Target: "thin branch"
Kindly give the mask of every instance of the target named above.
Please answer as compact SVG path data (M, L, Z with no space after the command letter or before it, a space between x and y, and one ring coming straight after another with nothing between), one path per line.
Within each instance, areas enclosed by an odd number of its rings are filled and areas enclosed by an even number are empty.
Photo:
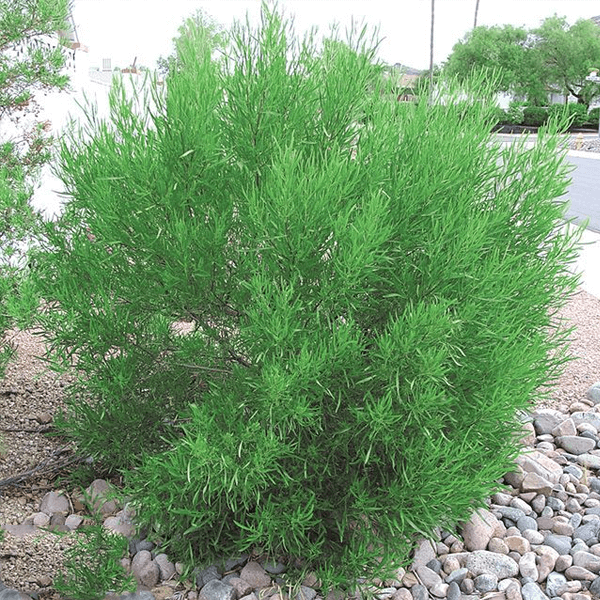
M175 363L179 366L196 370L198 370L228 374L232 374L231 370L216 368L210 367L206 367L198 365L182 363Z
M53 426L45 426L47 427L33 428L1 428L0 431L5 432L14 432L37 433L44 433L53 430Z
M46 475L60 471L71 464L84 461L86 457L78 456L70 456L62 460L57 457L69 451L66 447L55 451L45 460L32 469L14 476L0 480L0 489L9 487L18 486L35 475L42 472Z
M229 357L236 362L246 367L250 367L253 365L250 363L242 357L236 354L235 354L233 350L229 348L228 351Z

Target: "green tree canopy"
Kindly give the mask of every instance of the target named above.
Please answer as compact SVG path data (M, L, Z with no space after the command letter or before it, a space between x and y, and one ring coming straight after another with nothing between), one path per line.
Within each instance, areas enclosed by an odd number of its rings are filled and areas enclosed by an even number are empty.
M206 35L202 37L202 44L208 44L214 51L224 47L227 37L227 32L216 20L207 14L202 9L198 9L194 14L186 18L178 29L177 36L173 38L173 52L166 57L160 57L157 62L158 70L163 76L178 65L178 56L181 56L183 46L193 40L198 43L198 36L191 34L198 29L202 29Z
M549 88L559 93L570 94L578 99L579 103L589 105L591 101L600 95L600 85L585 80L591 70L600 66L600 28L590 20L580 20L570 27L565 18L556 16L544 20L541 27L533 31L535 38L535 43L542 69L543 79Z
M565 18L556 15L545 20L539 28L528 30L522 27L516 28L510 25L487 27L477 27L455 45L444 68L446 72L463 80L485 70L495 70L497 91L510 92L535 104L545 103L550 92L573 95L582 103L587 105L600 94L600 86L585 80L592 69L600 64L600 29L590 20L580 20L570 27Z
M65 30L69 9L68 0L0 0L0 116L1 120L0 151L0 338L13 322L12 318L23 297L16 293L16 286L21 274L15 267L17 254L36 225L38 217L30 204L35 177L41 165L49 159L50 138L46 133L46 124L37 122L27 129L13 122L13 118L35 111L33 95L37 89L64 89L68 84L68 76L62 72L65 62L64 47L60 44L42 44L44 36L56 36L56 32ZM0 374L9 353L9 347L3 343L0 361Z
M518 75L526 61L528 34L524 28L516 28L510 25L490 27L481 26L474 29L461 41L455 45L445 67L448 74L464 78L483 70L494 68L498 70L497 91L511 91L518 82Z

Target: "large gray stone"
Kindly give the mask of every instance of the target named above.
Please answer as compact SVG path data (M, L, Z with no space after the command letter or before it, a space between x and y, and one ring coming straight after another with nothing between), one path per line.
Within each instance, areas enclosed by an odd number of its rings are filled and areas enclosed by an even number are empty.
M536 564L536 556L534 552L527 552L522 555L519 561L519 571L522 577L529 577L536 581L538 580L539 574Z
M155 556L155 561L159 567L160 573L160 581L167 581L174 576L176 571L174 563L170 561L165 553L161 553Z
M580 567L576 566L572 566L566 569L565 574L566 578L570 580L589 581L593 581L598 576L587 569Z
M461 596L461 592L458 583L452 581L449 585L447 593L447 600L460 600Z
M86 490L87 497L89 497L91 501L92 507L95 511L99 511L104 516L108 516L116 512L120 505L114 497L115 491L113 486L105 480L101 479L95 479Z
M524 600L549 600L548 596L546 595L536 583L530 582L522 586L521 593Z
M54 514L68 515L70 511L70 506L68 498L63 494L52 491L45 494L40 503L39 511L44 513L50 516Z
M551 534L545 537L544 541L544 545L548 546L552 548L557 551L559 555L568 555L570 552L572 544L572 540L570 537L561 535Z
M248 554L243 554L236 557L232 557L224 561L223 566L223 571L226 572L232 571L241 566L246 562L248 558Z
M212 579L205 584L200 591L199 596L199 600L237 600L237 593L233 587L217 579Z
M194 572L197 587L202 588L210 581L215 579L220 581L221 577L216 565L210 565L209 567L196 569Z
M279 562L271 561L267 561L263 563L263 567L267 573L276 575L284 573L286 569L285 565Z
M526 473L535 473L544 479L554 484L558 483L563 472L561 466L545 455L537 451L529 451L523 453L517 457L516 462Z
M271 583L271 579L262 566L258 563L254 561L249 561L244 567L239 576L246 581L255 589L269 586Z
M565 415L556 410L550 409L540 409L535 411L533 418L533 422L536 433L539 435L551 434L552 430L562 421L565 419Z
M576 412L571 414L571 418L572 418L576 426L582 423L588 423L594 426L598 430L600 431L600 413L594 413L586 411L585 412Z
M526 515L524 511L520 509L508 506L504 507L503 506L499 507L496 507L496 511L501 514L503 518L507 518L515 522Z
M533 518L528 516L520 517L516 523L517 528L522 532L526 530L533 530L538 531L538 526L536 520Z
M577 435L577 430L574 422L570 417L562 422L553 429L551 433L555 438L557 437L569 435Z
M155 600L154 594L148 590L137 590L139 591L125 593L118 596L118 600Z
M589 552L583 551L578 551L573 554L573 565L576 566L585 568L592 572L597 574L600 573L600 557L593 554Z
M442 583L442 578L433 570L426 566L419 566L416 570L417 575L418 575L421 582L428 588L430 588L437 584Z
M578 479L578 480L582 478L583 474L583 470L581 469L577 466L573 464L571 464L563 468L564 473L572 475Z
M579 455L587 453L595 447L596 443L593 439L579 436L563 436L556 438L557 444L569 453L576 455Z
M483 550L473 552L467 557L466 564L466 568L475 576L485 573L490 573L496 575L499 579L503 579L516 576L519 572L519 565L509 556L497 554Z
M483 509L474 512L468 522L465 523L462 528L462 535L465 546L468 551L484 550L500 525L498 520L490 511Z
M573 533L573 539L578 538L586 543L593 538L596 538L600 532L600 520L594 520L583 524L576 528Z
M241 598L251 593L252 592L252 588L249 583L242 579L236 576L234 576L226 582L235 588L237 592L238 597Z
M31 596L13 589L5 588L0 593L0 600L32 600Z
M537 555L536 562L538 573L538 577L537 582L540 583L546 580L547 577L554 569L559 556L558 552L554 548L544 545L536 547L535 551Z
M455 581L458 585L462 582L469 572L467 568L460 568L454 570L446 577L445 582L449 584Z
M136 528L135 524L129 519L120 514L124 511L121 511L114 516L108 517L104 520L104 527L109 530L124 536L124 537L131 538L135 534Z
M484 573L475 577L474 582L475 587L479 592L484 593L490 592L497 589L498 583L498 578L495 574Z
M548 576L546 582L546 591L547 595L551 597L555 597L561 595L560 589L567 583L566 577L562 574L555 572L551 572Z
M421 538L417 543L417 545L414 551L414 556L411 568L412 570L416 570L420 566L424 566L436 557L435 549L431 542L425 538Z
M151 553L146 550L142 550L135 555L131 563L131 571L138 583L149 588L156 586L160 578L160 568L152 558Z
M417 585L412 586L411 590L410 590L414 600L429 600L429 596L426 586L419 584L415 584Z
M586 394L586 397L595 404L600 404L600 382L596 382L589 388Z
M295 597L295 600L312 600L316 597L317 593L313 588L307 586L301 585L299 590Z
M589 454L582 454L577 456L577 462L587 468L599 470L600 468L600 456Z
M600 577L597 577L590 585L589 591L597 598L600 597Z

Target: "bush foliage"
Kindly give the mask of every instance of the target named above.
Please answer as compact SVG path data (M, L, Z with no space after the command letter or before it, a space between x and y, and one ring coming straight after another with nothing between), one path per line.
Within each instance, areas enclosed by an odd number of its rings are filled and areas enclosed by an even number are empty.
M560 367L565 334L553 316L577 283L567 268L576 253L576 238L561 233L567 177L557 136L541 134L533 150L519 145L502 150L489 133L496 112L481 81L470 91L449 89L437 103L399 104L388 92L365 31L344 42L330 38L318 50L309 36L299 43L280 14L263 9L262 27L236 26L223 59L211 57L211 44L202 30L191 31L164 86L153 86L151 99L113 93L111 119L102 122L91 113L88 125L63 143L60 166L70 199L61 220L48 226L46 245L34 260L42 293L51 308L40 317L56 361L75 364L81 375L62 425L81 447L114 468L128 469L129 495L141 506L140 517L163 541L175 558L205 562L260 546L267 554L300 557L327 582L347 581L406 559L414 537L462 520L494 490L516 454L521 429L515 414L539 398Z
M585 125L589 125L594 127L597 129L599 125L600 113L600 107L596 107L588 112L586 120Z
M561 120L570 127L580 127L588 121L587 108L584 104L571 103L566 104L558 104L550 106L548 110L548 117Z
M541 127L547 122L548 118L548 109L544 107L534 106L526 106L523 111L523 118L522 123L527 126Z

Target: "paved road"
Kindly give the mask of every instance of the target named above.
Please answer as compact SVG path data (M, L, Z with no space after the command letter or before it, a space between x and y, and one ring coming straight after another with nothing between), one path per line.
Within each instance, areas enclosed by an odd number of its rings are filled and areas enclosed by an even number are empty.
M582 222L589 218L588 229L600 233L600 154L595 158L588 158L570 155L566 158L576 167L571 175L572 181L568 191L568 197L570 204L567 215L575 218L577 222Z

